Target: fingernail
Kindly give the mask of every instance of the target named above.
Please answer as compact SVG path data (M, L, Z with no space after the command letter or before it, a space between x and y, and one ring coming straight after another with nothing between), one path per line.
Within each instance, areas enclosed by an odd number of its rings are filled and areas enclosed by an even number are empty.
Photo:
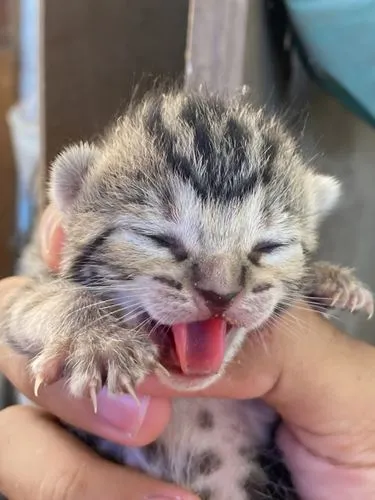
M147 496L142 500L198 500L198 497L194 495L190 494L186 493L188 494L179 495L169 494L163 495L157 494L159 495L153 495Z
M189 500L188 498L184 499L183 497L179 496L170 496L150 495L152 496L148 496L143 500Z
M111 425L119 430L123 431L126 436L132 438L136 436L142 425L147 412L150 400L149 396L140 397L138 402L130 395L115 396L108 393L106 389L103 389L98 395L98 408L97 415Z
M58 211L53 207L49 206L43 215L41 223L41 232L42 230L41 241L42 251L45 255L49 253L50 245L51 238L57 227L61 222L62 218Z

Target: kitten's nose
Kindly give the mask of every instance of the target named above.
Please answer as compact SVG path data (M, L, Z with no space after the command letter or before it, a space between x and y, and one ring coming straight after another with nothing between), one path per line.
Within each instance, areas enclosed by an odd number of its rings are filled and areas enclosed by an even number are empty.
M239 294L240 290L231 293L225 294L219 294L215 291L202 289L197 287L196 290L201 296L205 300L206 304L210 310L216 313L225 311L236 296Z

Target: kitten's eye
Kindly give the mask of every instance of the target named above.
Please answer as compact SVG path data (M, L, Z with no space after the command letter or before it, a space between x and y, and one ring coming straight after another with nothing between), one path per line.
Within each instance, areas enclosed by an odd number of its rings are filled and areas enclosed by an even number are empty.
M158 234L152 235L154 234L150 234L146 236L153 241L159 246L163 247L168 248L174 247L176 243L175 239L167 235L162 235Z
M148 234L148 238L155 242L159 247L167 248L172 254L179 262L186 260L188 258L188 254L186 250L183 246L181 242L174 237L169 235L157 234Z
M262 255L266 254L270 254L274 251L287 245L284 243L269 241L263 241L254 246L254 247L248 256L248 259L255 265L259 265Z
M253 249L252 252L266 254L272 253L273 251L283 247L285 246L285 243L276 242L268 241L258 243Z

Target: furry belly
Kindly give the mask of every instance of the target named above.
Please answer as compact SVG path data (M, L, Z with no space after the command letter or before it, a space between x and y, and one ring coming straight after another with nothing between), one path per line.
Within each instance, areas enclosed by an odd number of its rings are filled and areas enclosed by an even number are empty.
M264 498L288 500L292 498L286 490L280 495L276 492L271 496L270 481L259 461L260 450L264 448L270 436L271 427L275 420L274 414L260 402L205 399L179 399L174 401L171 422L157 441L142 448L126 448L97 438L85 437L84 440L101 454L115 461L139 469L152 476L181 485L197 493L202 500L259 500Z

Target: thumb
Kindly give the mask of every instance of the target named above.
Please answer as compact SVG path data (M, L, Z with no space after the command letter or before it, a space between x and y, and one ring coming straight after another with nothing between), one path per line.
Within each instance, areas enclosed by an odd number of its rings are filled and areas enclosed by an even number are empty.
M288 428L299 441L312 453L330 460L336 463L347 464L366 465L375 463L375 348L345 334L311 310L298 308L294 311L299 321L291 328L290 317L280 321L272 333L279 351L279 373L277 381L269 392L265 396L265 400L279 412Z
M58 271L59 267L64 240L64 232L61 224L62 220L62 215L54 206L50 205L45 210L40 221L40 226L39 226L42 256L44 261L51 271Z

